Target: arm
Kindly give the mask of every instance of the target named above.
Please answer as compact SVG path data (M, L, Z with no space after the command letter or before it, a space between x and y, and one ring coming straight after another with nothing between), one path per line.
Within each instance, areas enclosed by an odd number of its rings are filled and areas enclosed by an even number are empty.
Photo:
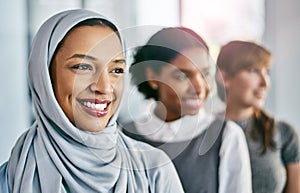
M287 182L285 190L285 193L300 193L300 162L296 163L291 163L286 166L287 174Z
M231 121L228 121L226 127L224 128L224 132L222 138L222 143L221 147L220 152L219 181L219 193L252 193L252 188L251 171L249 153L246 141L245 136L242 130L238 125Z
M294 128L286 122L281 121L277 123L280 130L281 135L283 144L281 149L282 153L282 159L286 166L287 178L286 186L285 187L285 193L300 193L300 143L298 134Z
M150 168L147 170L148 174L147 174L149 182L150 188L150 192L153 193L184 193L184 191L176 170L174 166L172 161L170 159L163 151L157 149L156 153L150 156L156 158L151 160Z

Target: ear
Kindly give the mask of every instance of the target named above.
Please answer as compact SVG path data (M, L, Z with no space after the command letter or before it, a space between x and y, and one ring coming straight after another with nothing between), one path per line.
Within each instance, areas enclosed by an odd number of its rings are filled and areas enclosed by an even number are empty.
M216 80L217 78L218 83L224 87L226 89L228 89L230 86L229 76L226 72L222 70L218 70L217 73Z
M148 81L148 83L152 89L156 90L158 88L157 77L155 73L151 68L147 67L146 70L146 77Z

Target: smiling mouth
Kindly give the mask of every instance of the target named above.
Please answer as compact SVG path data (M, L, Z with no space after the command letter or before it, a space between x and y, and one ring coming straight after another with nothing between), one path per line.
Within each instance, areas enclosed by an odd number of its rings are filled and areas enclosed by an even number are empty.
M199 99L185 99L183 100L182 101L182 105L186 106L187 107L193 109L197 109L195 110L199 109L202 103L201 101L203 100Z
M78 101L81 105L84 111L90 115L94 116L95 117L102 117L108 114L108 108L111 102L110 100L92 99L79 99Z
M108 105L107 103L102 104L98 104L90 102L83 101L85 102L82 103L85 107L90 108L96 110L100 110L102 111L106 109Z

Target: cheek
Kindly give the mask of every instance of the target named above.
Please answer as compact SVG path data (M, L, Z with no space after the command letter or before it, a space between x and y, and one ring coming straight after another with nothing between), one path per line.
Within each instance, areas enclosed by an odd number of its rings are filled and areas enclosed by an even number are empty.
M72 79L68 79L64 77L59 78L58 76L56 82L54 85L54 91L55 95L58 100L63 100L71 95L72 95L74 88L74 80ZM62 83L64 84L61 84Z
M65 91L69 93L68 94L74 97L74 98L79 95L82 91L86 90L90 84L89 82L81 80L77 79L79 80L74 79L76 80L69 80L67 85L65 89L67 90Z
M188 90L190 83L190 82L186 80L187 81L180 81L176 80L173 78L169 76L167 76L163 79L161 79L162 84L163 82L164 88L164 89L168 89L168 92L173 95L179 95L179 96L186 92Z
M236 77L230 81L229 82L229 89L234 90L239 90L240 92L244 92L251 88L253 83L253 80L250 79L250 81L247 77L243 77L244 76L240 77Z
M123 93L124 87L124 83L123 78L119 78L114 84L113 82L113 86L114 94L116 98L116 100L117 100L119 101Z
M249 92L255 88L257 84L256 83L256 82L252 80L253 81L241 81L241 86L240 86L243 91L244 89L244 92L248 92L247 91Z
M182 84L178 83L176 84L163 84L160 86L159 93L159 98L162 100L167 100L167 101L171 99L174 100L179 100L179 99L185 92L185 88Z
M239 88L236 91L235 89L235 93L240 97L238 98L243 98L244 100L251 99L253 94L253 89L254 91L253 85L249 82L241 82L241 85L237 87Z

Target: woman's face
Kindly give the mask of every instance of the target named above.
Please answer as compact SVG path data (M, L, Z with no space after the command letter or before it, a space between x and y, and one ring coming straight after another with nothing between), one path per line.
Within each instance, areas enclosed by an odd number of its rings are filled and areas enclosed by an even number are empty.
M265 67L252 67L250 68L241 70L232 76L225 76L224 80L226 89L227 99L227 103L228 107L233 107L241 109L246 108L250 108L254 107L257 108L261 108L264 104L268 89L270 88L269 68Z
M100 26L82 26L74 29L69 32L65 38L61 48L57 52L52 61L50 69L54 92L57 100L62 109L71 122L77 127L83 130L94 132L102 130L106 126L118 107L123 88L123 80L122 76L125 69L125 62L122 50L122 46L118 37L111 28Z
M206 52L201 48L192 48L194 49L189 49L182 52L182 55L179 55L168 64L163 67L158 75L156 74L154 78L158 88L159 101L164 105L167 114L165 118L166 121L170 121L178 119L185 115L193 115L197 114L205 101L209 91L207 79L209 76L209 57ZM187 58L192 58L192 61Z

